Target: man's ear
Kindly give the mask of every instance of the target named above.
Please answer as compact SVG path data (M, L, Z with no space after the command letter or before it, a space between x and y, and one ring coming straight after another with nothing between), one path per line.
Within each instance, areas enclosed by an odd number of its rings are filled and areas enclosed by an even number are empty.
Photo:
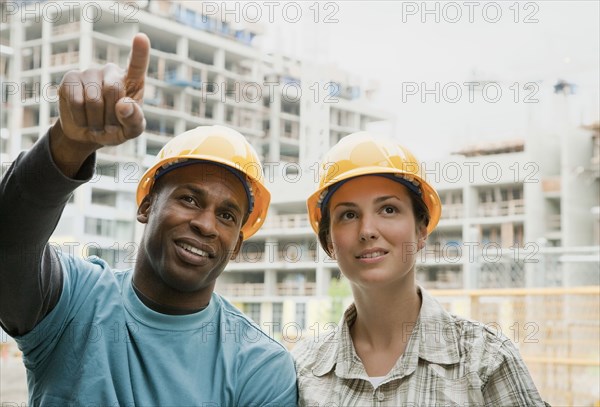
M151 194L147 194L143 199L137 211L137 219L139 223L146 224L148 221L148 214L149 214L152 202Z
M232 251L232 253L230 257L230 260L233 260L238 254L241 248L243 241L243 232L240 231L236 245Z

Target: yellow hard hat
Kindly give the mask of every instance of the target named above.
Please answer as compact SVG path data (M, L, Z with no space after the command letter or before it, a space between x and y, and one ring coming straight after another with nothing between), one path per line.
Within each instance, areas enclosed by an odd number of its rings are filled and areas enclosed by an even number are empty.
M176 136L161 149L156 158L156 163L144 173L138 185L136 197L138 207L146 195L148 195L157 177L174 168L199 161L203 161L222 166L229 170L241 180L246 190L249 204L249 215L246 221L242 226L243 238L247 239L255 233L264 222L270 202L270 193L263 184L263 170L257 153L242 134L232 129L222 126L201 126Z
M318 188L307 200L307 204L310 223L314 231L318 234L319 224L322 217L322 208L325 208L329 198L335 189L340 186L340 182L359 176L374 174L385 174L396 177L411 190L421 196L429 211L430 219L427 229L428 234L432 232L437 225L441 215L441 201L435 189L427 182L421 166L415 156L408 150L390 139L378 138L367 132L357 132L342 138L336 145L331 148L321 161Z

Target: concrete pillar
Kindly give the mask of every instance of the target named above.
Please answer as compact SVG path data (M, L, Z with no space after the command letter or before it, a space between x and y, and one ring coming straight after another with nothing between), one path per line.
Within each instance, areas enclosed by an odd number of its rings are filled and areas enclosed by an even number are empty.
M43 91L44 87L50 84L51 79L49 72L51 50L52 22L48 19L44 18L42 21L42 36L41 57L41 63L40 92L41 92L39 117L40 123L40 136L42 136L47 130L49 124L50 110L50 105L48 100L44 97L46 92Z
M264 283L265 289L264 296L270 297L277 295L276 282L277 277L277 273L275 269L267 269L264 273Z
M328 295L328 292L331 279L331 269L325 268L323 264L317 264L316 271L316 296L320 297L324 297Z
M280 158L280 145L279 140L281 136L280 131L280 119L282 98L281 91L281 84L278 86L273 86L270 88L274 94L269 95L270 101L271 101L269 115L269 134L268 138L269 150L265 160L271 162L279 162ZM269 174L269 176L276 176L281 171L274 167L275 174ZM273 82L277 80L277 78L273 77L269 78L269 82Z
M478 284L478 275L480 271L479 260L479 253L481 249L481 242L478 227L474 226L464 221L462 229L463 241L470 246L465 246L465 251L468 259L463 264L463 288L468 289L476 288ZM468 185L463 188L464 219L470 219L476 217L477 207L477 188ZM473 262L469 261L469 255L473 252Z
M9 141L8 152L11 159L16 158L21 150L22 139L21 132L23 117L23 108L21 102L21 96L20 92L13 92L8 97L8 102L11 107L10 117L8 118L9 124ZM22 52L21 44L23 43L25 35L25 26L16 22L16 17L12 19L10 31L11 45L13 52L9 69L11 75L20 88L22 82L21 75L23 71L22 62Z
M175 110L181 112L191 112L191 101L188 107L186 104L186 98L190 97L182 91L175 95ZM177 42L177 55L183 59L187 60L189 53L189 42L187 37L180 37ZM192 80L191 70L190 66L185 63L181 63L177 68L177 75L179 79L184 80Z

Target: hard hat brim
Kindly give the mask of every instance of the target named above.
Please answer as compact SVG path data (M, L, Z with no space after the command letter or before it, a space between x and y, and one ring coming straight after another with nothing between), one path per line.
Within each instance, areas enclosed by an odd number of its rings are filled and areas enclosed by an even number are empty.
M329 180L329 182L310 195L307 201L307 207L311 226L318 235L319 223L322 218L322 213L319 202L323 193L328 189L339 182L366 175L385 174L404 174L412 177L419 182L422 193L422 198L429 211L430 217L430 222L427 228L428 235L434 230L438 223L441 216L441 201L437 192L429 183L414 173L393 168L388 168L377 166L368 166L349 170L340 175Z
M251 185L255 206L241 229L245 240L255 234L260 228L265 220L271 197L270 193L262 184L247 174L243 174ZM239 171L239 167L227 160L219 159L214 156L205 156L198 154L191 154L182 156L166 158L157 162L145 172L138 184L136 195L136 200L138 207L145 197L150 193L155 181L155 177L156 171L165 165L176 160L184 159L211 162L225 166L234 170Z

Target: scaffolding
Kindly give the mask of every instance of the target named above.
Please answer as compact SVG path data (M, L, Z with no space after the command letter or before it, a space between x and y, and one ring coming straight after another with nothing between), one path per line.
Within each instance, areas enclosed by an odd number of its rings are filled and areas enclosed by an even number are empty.
M440 301L448 311L482 322L492 329L499 330L517 346L543 399L552 405L569 406L600 405L600 286L583 286L581 287L565 287L493 289L463 290L431 290L431 294Z

